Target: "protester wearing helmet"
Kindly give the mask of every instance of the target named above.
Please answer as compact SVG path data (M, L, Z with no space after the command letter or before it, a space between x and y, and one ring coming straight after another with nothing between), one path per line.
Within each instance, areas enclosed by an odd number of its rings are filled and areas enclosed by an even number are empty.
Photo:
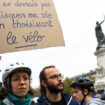
M105 102L99 99L93 99L92 93L94 92L94 85L93 81L90 80L86 78L79 78L74 81L76 82L74 82L69 86L73 88L73 97L80 103L82 104L80 105L104 105L105 103Z
M32 100L33 98L31 90L30 82L31 74L31 69L28 67L24 66L24 64L23 63L19 64L21 63L17 63L15 64L11 64L4 72L2 76L2 80L3 84L2 88L0 92L0 99L2 96L2 102L1 100L0 105L35 105L35 104Z

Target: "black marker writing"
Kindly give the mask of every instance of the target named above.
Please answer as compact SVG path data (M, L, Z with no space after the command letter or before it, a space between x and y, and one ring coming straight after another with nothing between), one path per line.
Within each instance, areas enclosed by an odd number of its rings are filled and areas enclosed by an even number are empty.
M17 43L16 40L16 36L13 35L11 31L9 33L8 31L7 38L7 43L10 44L16 44Z
M31 42L41 42L45 36L41 35L39 35L38 31L34 31L36 32L31 33L33 32L28 33L30 34L26 36L23 36L23 40L24 39L26 43Z

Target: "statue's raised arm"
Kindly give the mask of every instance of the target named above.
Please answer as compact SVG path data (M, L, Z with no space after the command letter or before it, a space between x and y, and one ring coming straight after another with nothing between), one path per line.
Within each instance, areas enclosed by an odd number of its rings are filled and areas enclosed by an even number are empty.
M105 20L105 19L100 23L99 22L100 26Z

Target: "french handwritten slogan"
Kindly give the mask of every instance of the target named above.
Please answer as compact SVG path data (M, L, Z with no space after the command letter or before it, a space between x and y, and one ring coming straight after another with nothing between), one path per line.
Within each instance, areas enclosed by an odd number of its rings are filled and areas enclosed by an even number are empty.
M52 0L0 0L0 53L5 53L10 52L27 50L43 48L49 47L60 46L65 46L62 32L57 16L56 11L53 4Z

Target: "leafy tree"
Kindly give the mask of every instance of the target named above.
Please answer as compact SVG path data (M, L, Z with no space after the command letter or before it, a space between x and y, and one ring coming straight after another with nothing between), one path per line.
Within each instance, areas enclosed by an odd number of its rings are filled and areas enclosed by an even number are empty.
M69 94L67 95L72 95L72 88L71 90L70 86L72 82L72 79L71 79L67 77L66 77L64 81L63 80L64 85L64 89L65 93Z
M35 97L39 97L40 95L40 89L38 88L33 89L32 87L33 96Z

